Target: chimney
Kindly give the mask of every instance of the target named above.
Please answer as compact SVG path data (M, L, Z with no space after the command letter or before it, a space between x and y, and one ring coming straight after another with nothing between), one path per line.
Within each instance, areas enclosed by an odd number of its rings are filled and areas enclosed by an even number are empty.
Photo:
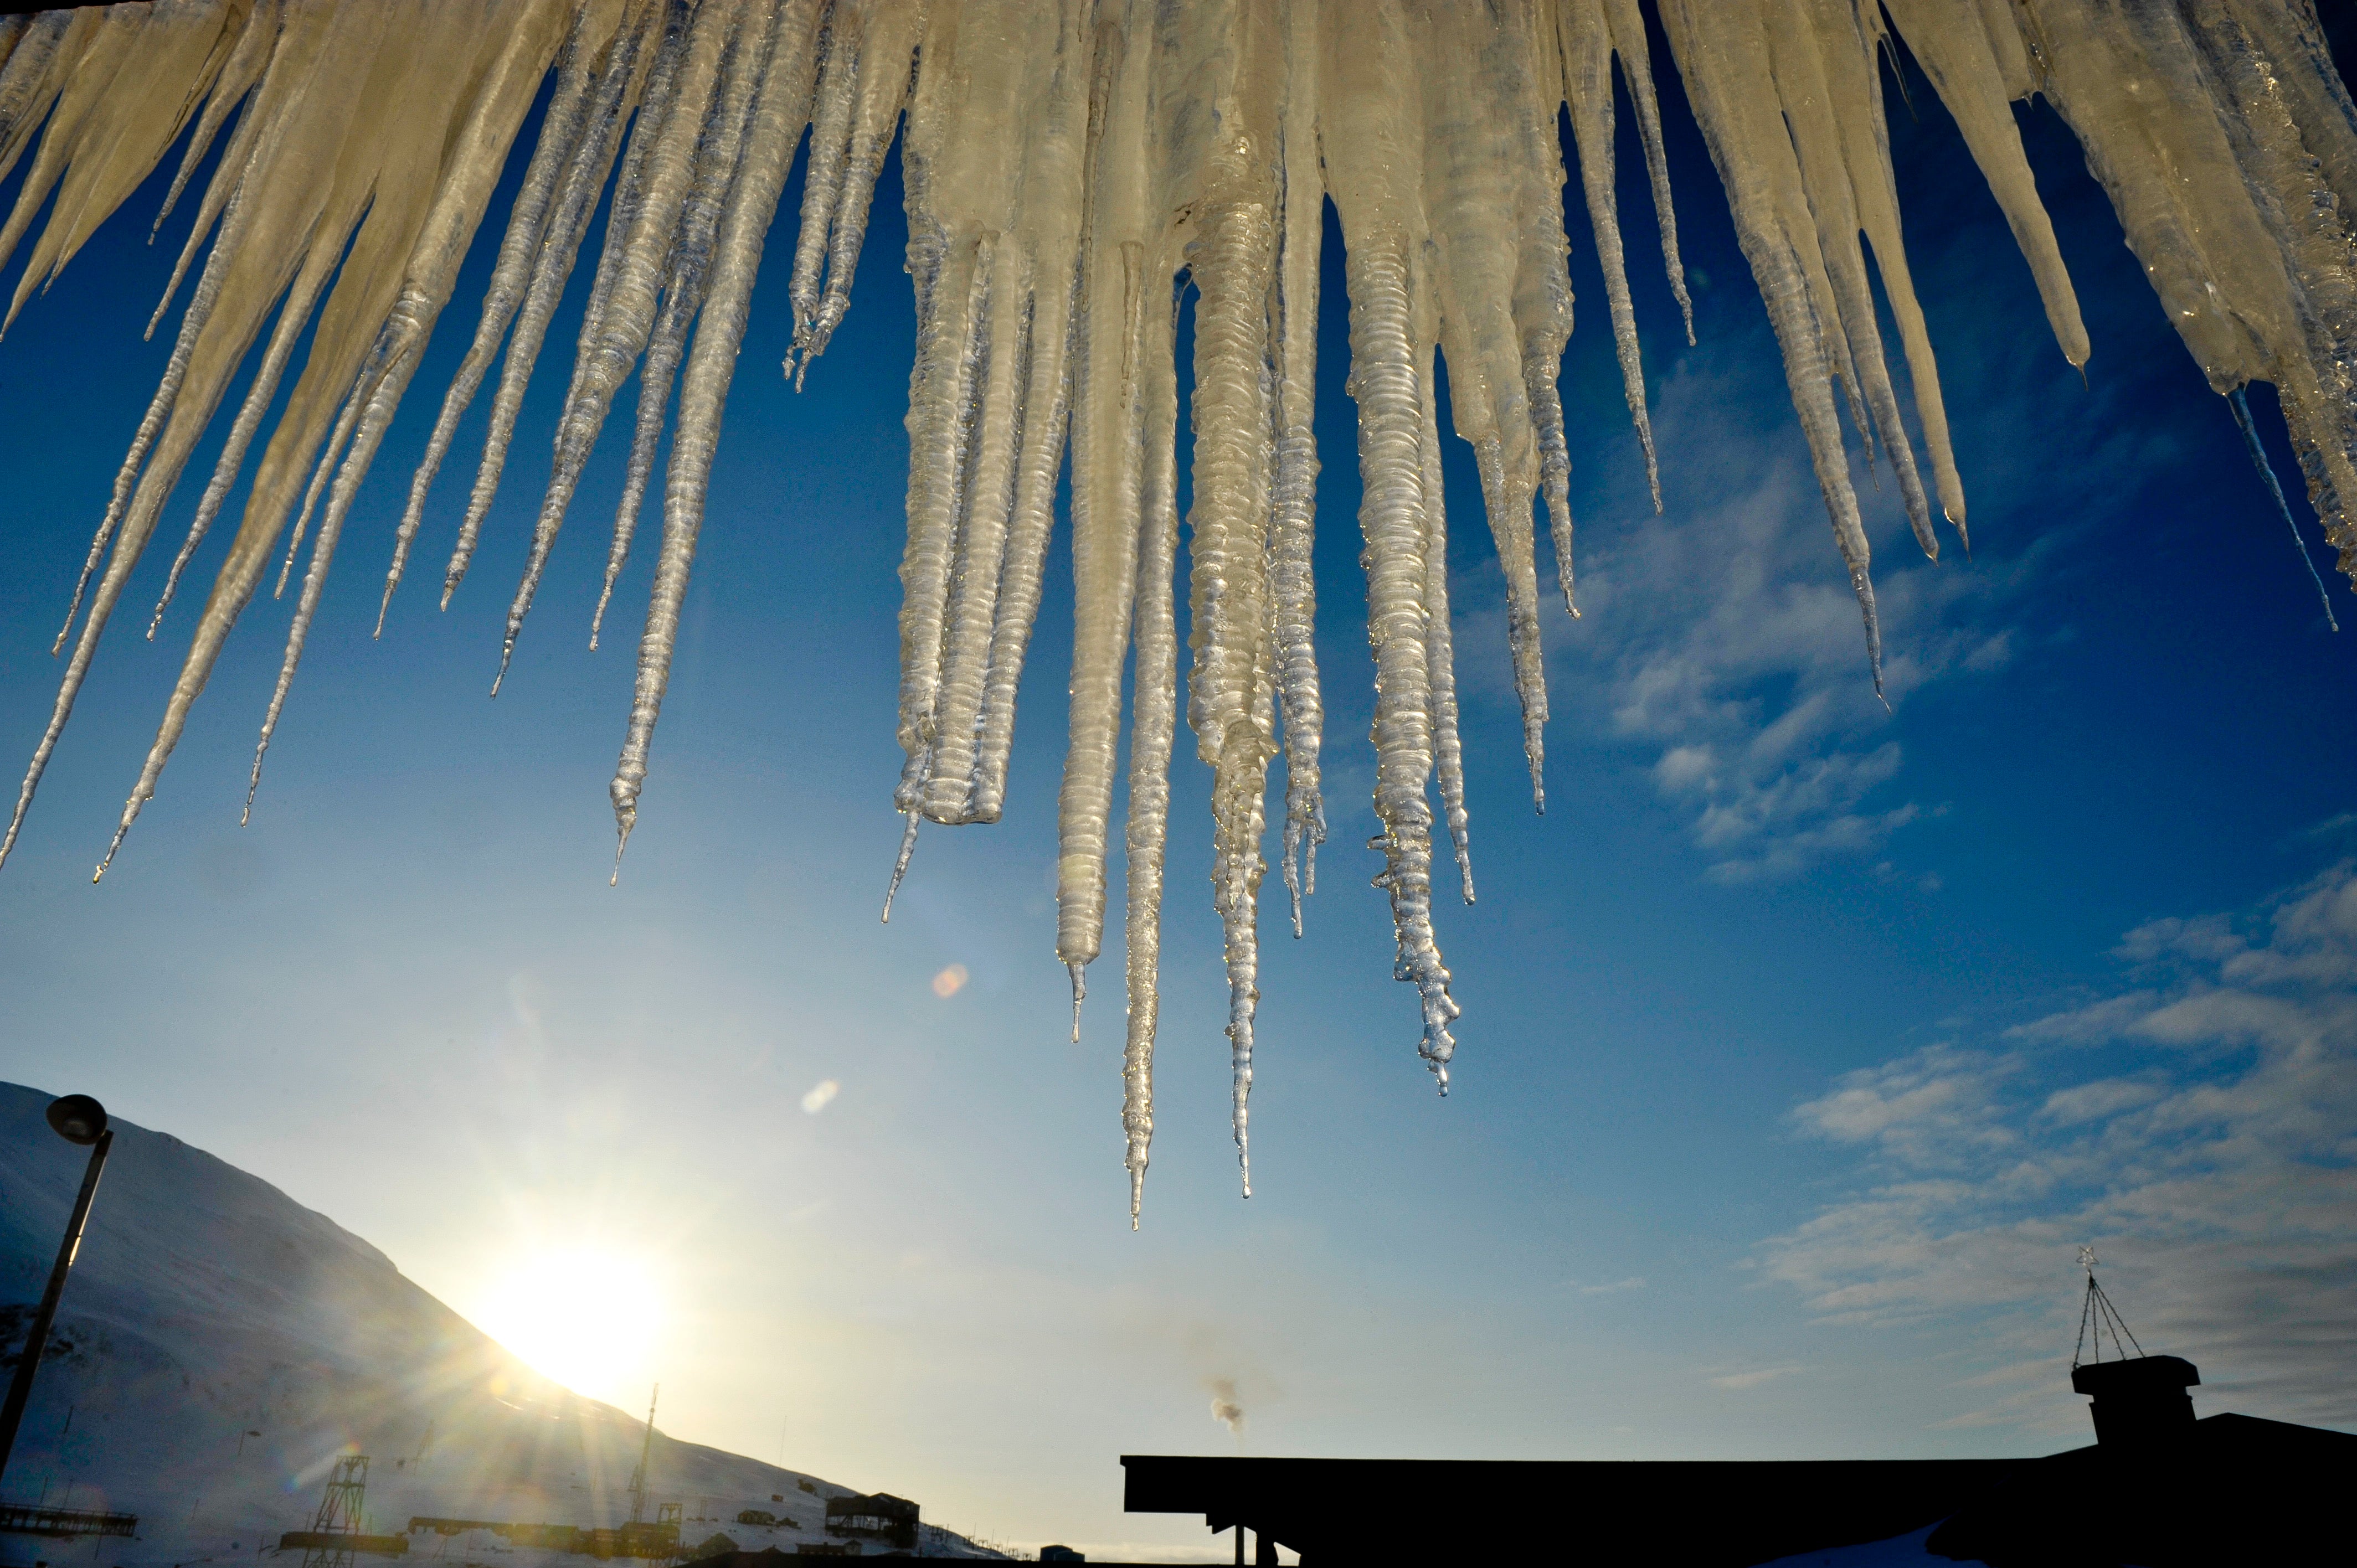
M2092 1397L2091 1412L2099 1444L2106 1448L2131 1448L2168 1443L2190 1431L2196 1419L2187 1388L2200 1384L2197 1368L2180 1357L2147 1355L2125 1359L2092 1362L2075 1367L2072 1374L2073 1391Z

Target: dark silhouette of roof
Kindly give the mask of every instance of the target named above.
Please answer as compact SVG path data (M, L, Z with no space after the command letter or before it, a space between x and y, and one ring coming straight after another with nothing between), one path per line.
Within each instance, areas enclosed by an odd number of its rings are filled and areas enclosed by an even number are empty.
M2343 1561L2351 1555L2346 1498L2357 1469L2357 1435L2228 1413L2197 1420L2186 1389L2201 1382L2196 1368L2181 1357L2138 1355L2075 1366L2073 1389L2091 1397L2096 1444L2030 1460L1680 1462L1503 1462L1123 1456L1127 1510L1203 1514L1213 1531L1237 1528L1298 1552L1305 1568L1344 1563L1438 1563L1466 1556L1447 1523L1419 1530L1403 1525L1401 1498L1416 1496L1473 1499L1490 1560L1630 1562L1671 1568L1743 1568L1789 1555L1891 1539L1936 1524L1926 1543L1934 1555L2004 1568L2209 1568L2212 1564Z
M2005 1568L2076 1568L2130 1563L2145 1568L2207 1568L2213 1564L2347 1561L2350 1552L2346 1498L2357 1469L2357 1435L2235 1414L2221 1414L2186 1423L2176 1434L2123 1444L2107 1433L2096 1444L2028 1462L1986 1495L1967 1503L1932 1534L1926 1545L1934 1554Z
M1491 1543L1479 1555L1506 1562L1540 1548L1538 1557L1737 1568L1799 1552L1883 1540L1930 1526L2030 1460L1582 1461L1429 1461L1124 1455L1127 1511L1203 1514L1214 1531L1238 1525L1300 1553L1305 1568L1334 1563L1436 1563L1458 1555L1458 1526L1411 1527L1404 1523L1404 1498L1435 1497L1480 1498L1480 1532Z

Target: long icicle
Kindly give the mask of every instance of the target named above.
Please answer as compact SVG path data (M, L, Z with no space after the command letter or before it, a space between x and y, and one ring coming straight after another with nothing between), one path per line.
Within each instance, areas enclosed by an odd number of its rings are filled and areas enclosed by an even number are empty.
M1439 424L1432 375L1422 377L1421 463L1426 534L1424 544L1426 633L1435 763L1443 812L1459 874L1463 902L1475 903L1475 887L1469 851L1469 829L1453 662L1453 642L1448 579L1448 528L1440 451ZM1544 811L1544 795L1539 781L1544 756L1533 755L1530 760L1539 811ZM1525 718L1525 751L1536 746L1531 719ZM1419 350L1419 366L1430 366L1430 349Z
M665 280L683 244L710 242L696 215L698 195L714 181L726 182L733 172L756 72L767 66L744 58L758 48L759 20L748 16L748 0L718 0L696 12L681 70L681 84L650 156L647 185L596 334L584 331L575 378L556 438L556 455L522 578L509 611L500 669L490 689L495 696L579 478L619 387L647 349ZM490 498L479 479L470 521Z
M1248 1113L1258 992L1257 892L1266 867L1259 848L1265 822L1267 767L1274 753L1272 606L1268 578L1273 421L1269 403L1267 305L1275 271L1271 127L1252 124L1251 66L1267 69L1267 40L1248 36L1241 51L1247 62L1234 91L1243 110L1206 183L1214 193L1188 258L1196 286L1193 505L1189 517L1193 665L1189 681L1189 708L1200 758L1212 768L1213 906L1222 918L1229 984L1232 1125L1245 1197L1251 1195Z
M2291 536L2300 560L2313 582L2330 628L2336 633L2340 630L2327 591L2306 547L2253 421L2244 388L2237 387L2227 397L2233 414L2247 450Z
M1316 136L1318 0L1292 0L1283 10L1286 80L1280 124L1279 254L1270 303L1275 427L1270 564L1287 792L1279 860L1297 940L1303 936L1303 897L1314 890L1317 850L1327 835L1320 778L1324 710L1316 655L1315 506L1319 466L1315 437L1316 359L1325 189Z
M508 330L537 282L542 298L560 295L619 143L622 128L653 52L650 36L667 10L667 0L634 0L632 12L608 44L602 60L581 61L579 28L566 46L574 58L564 70L579 70L585 81L579 117L567 111L567 77L562 73L486 289L477 332L444 398L398 526L373 635L381 637L393 596L401 583L433 482ZM527 361L537 356L528 344L511 351Z
M626 278L644 287L649 316L683 191L678 182L661 183L651 197L642 186L650 165L668 174L683 171L703 120L732 6L725 0L693 13L700 27L689 27L677 10L631 139L631 156L608 218L607 244L585 315L573 380L557 435L558 453L543 516L561 488L565 501L605 415L607 402L637 353L635 344L619 369L605 361L617 351L608 349L609 298ZM500 483L523 397L603 180L603 168L591 175L589 159L577 156L566 177L571 190L560 199L561 210L577 210L574 244L543 246L511 337L468 505L446 575L441 604L446 610L471 562L484 519ZM643 209L651 200L659 209L651 215Z
M1122 1113L1133 1230L1138 1229L1153 1133L1153 1064L1157 1028L1161 909L1169 804L1169 767L1176 729L1178 652L1173 596L1177 533L1176 474L1177 387L1174 346L1178 301L1174 295L1168 326L1146 337L1144 370L1145 490L1135 606L1135 702L1128 783L1125 935L1127 1003Z
M702 305L721 205L729 188L745 133L756 70L739 59L724 94L714 102L714 124L699 148L694 182L683 207L680 231L673 243L660 315L651 331L640 369L640 403L598 607L593 616L590 646L595 650L605 608L630 547L679 366L684 355L689 326ZM545 555L536 550L533 567L511 608L500 667L503 675ZM759 47L749 37L739 44L740 51Z
M745 328L754 279L792 154L807 122L812 82L808 47L815 21L816 0L779 0L770 21L762 72L742 154L716 238L706 297L681 385L678 419L666 483L663 533L640 650L630 723L609 793L617 816L619 860L631 830L672 661L693 552L700 529L722 412Z

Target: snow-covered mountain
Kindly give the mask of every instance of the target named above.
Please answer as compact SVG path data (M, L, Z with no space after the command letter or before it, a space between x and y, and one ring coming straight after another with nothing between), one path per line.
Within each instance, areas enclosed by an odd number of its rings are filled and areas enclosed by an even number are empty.
M137 1539L69 1541L0 1533L0 1565L78 1562L181 1564L254 1558L311 1522L334 1459L348 1451L371 1455L364 1520L371 1532L404 1533L413 1517L609 1527L626 1520L645 1423L542 1378L409 1279L371 1244L264 1182L168 1135L119 1121L98 1200L0 1494L8 1502L135 1512ZM44 1122L50 1094L0 1082L0 1340L12 1365L48 1271L85 1160ZM721 1532L747 1550L823 1541L823 1499L853 1489L661 1434L652 1437L649 1504L681 1502L691 1545ZM476 1531L412 1536L408 1557L512 1568L580 1567L586 1561ZM927 1529L926 1555L983 1555L962 1538ZM746 1509L778 1516L774 1528L736 1522Z

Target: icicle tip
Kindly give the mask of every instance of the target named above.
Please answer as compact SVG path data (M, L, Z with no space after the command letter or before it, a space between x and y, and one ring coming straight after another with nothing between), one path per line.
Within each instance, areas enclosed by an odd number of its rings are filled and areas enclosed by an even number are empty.
M882 908L881 923L888 924L891 908L912 856L920 818L916 811L905 812L907 822Z

